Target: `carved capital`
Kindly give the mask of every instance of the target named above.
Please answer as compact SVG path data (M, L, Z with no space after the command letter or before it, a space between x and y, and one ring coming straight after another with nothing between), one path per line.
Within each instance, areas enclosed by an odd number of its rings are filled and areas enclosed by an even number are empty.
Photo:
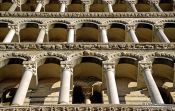
M90 5L92 3L88 0L82 0L82 3L86 5Z
M9 24L8 27L9 28L13 30L15 30L16 33L19 33L19 26L15 24Z
M76 28L75 25L68 25L68 29L75 29Z
M100 24L99 29L103 30L103 29L107 30L109 27L106 25L101 25Z
M150 3L153 4L159 4L159 0L151 0Z
M68 1L66 0L60 0L61 5L62 4L64 4L68 5Z
M154 25L154 26L156 30L163 29L164 29L164 26L160 24L158 24Z
M23 64L23 68L24 66L25 70L29 70L33 72L34 75L38 74L37 73L37 63L33 61L24 61Z
M103 62L103 65L104 71L115 71L115 63L111 62Z
M136 0L126 0L126 2L128 2L130 4L136 4Z
M131 30L135 30L136 28L137 27L133 24L130 24L126 26L126 27L128 31Z
M141 72L146 71L144 70L152 69L152 63L151 62L143 61L141 62L139 62L139 68Z
M113 4L113 0L102 0L108 4Z
M62 71L63 70L68 70L72 72L73 74L73 64L62 61L61 64Z
M36 1L39 5L40 2L42 5L43 8L45 4L45 1L43 0L38 0Z

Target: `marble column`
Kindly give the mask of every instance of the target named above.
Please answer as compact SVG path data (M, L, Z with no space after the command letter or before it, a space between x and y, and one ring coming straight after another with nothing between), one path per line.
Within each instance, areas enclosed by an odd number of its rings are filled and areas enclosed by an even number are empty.
M85 12L89 12L90 6L90 2L88 1L82 1L84 5L85 11Z
M75 39L74 41L75 36L74 38L75 34L75 27L73 26L68 26L69 31L68 29L68 35L67 40L68 38L67 42L70 43L74 43Z
M148 91L150 95L152 103L157 104L164 104L164 102L162 98L158 88L156 84L152 75L151 68L151 66L152 68L151 63L142 62L144 63L142 63L141 61L140 65L140 69L143 74L144 80L148 89Z
M73 70L72 65L68 64L63 64L61 65L62 69L61 84L61 86L59 98L59 103L62 104L69 104L70 89L71 80L71 76L73 72Z
M106 80L107 90L109 102L111 104L119 104L120 102L119 103L119 98L117 88L115 77L115 64L111 64L105 63L104 66L104 71Z
M162 12L164 11L160 8L159 3L154 3L154 6L158 12Z
M128 35L131 39L131 41L135 43L139 43L138 39L135 33L135 25L128 25L127 27L128 31Z
M23 105L24 101L26 97L29 86L34 72L33 65L35 64L31 64L29 63L28 65L28 63L24 65L25 69L25 71L23 75L20 83L16 93L12 102L12 105Z
M8 11L14 12L15 11L17 7L17 3L13 3L11 7L10 7Z
M64 1L62 1L61 4L60 12L65 12L66 10L66 2Z
M37 8L36 6L35 12L40 12L42 8L42 2L40 1L38 1Z
M11 43L11 41L12 41L14 36L16 32L16 30L14 30L18 27L14 25L10 25L12 26L9 26L10 30L3 41L3 43Z
M128 1L131 8L134 12L138 12L135 6L136 2L135 4L135 1Z
M163 25L158 25L154 27L156 28L156 34L162 42L170 43L169 39L168 38L165 34L163 29Z
M112 1L107 1L108 9L109 12L112 13L113 13Z
M107 26L100 26L100 31L101 29L100 33L101 31L101 41L104 43L108 43L107 30Z
M43 43L46 31L46 27L44 26L40 26L40 31L38 37L36 41L36 43Z

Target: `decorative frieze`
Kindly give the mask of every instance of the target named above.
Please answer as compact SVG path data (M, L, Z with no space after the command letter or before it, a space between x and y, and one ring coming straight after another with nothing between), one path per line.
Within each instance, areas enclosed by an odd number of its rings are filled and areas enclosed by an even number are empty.
M32 12L0 12L0 17L12 17L10 16L17 17L26 17L43 18L174 18L175 16L175 12L143 12L145 13L141 12L124 12L126 13L120 12L112 13L104 12L102 13L98 12L92 13L94 12L89 13L83 12L79 13L81 12L72 12L74 13L70 12L63 13L55 12L50 13L48 12L42 12L38 13Z

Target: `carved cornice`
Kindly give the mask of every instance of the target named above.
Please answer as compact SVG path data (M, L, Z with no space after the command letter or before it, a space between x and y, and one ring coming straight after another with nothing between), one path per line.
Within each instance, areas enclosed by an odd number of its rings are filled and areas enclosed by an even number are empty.
M175 16L175 12L123 12L125 13L121 12L112 13L104 12L96 12L92 13L94 12L89 13L83 12L69 12L63 13L55 12L49 13L51 12L42 12L38 13L34 12L11 12L3 11L5 12L0 12L0 17L28 17L33 18L31 17L36 18L174 18Z
M87 105L89 104L83 105L85 104L78 104L74 105L57 105L45 106L47 105L41 106L35 106L17 107L14 106L2 107L2 105L0 109L4 111L12 111L16 110L21 111L21 110L30 111L39 111L37 110L44 111L52 111L50 110L59 111L119 111L117 110L122 111L141 111L139 110L148 111L158 111L156 110L165 111L174 111L175 109L175 105L122 105L124 104L119 105L103 104L99 105L93 104Z
M0 51L35 51L43 51L43 50L47 51L51 51L68 50L175 50L175 43L170 43L170 44L158 42L156 43L135 43L127 42L129 43L123 42L117 42L115 43L113 42L106 44L98 42L88 43L79 43L81 42L73 43L55 42L51 43L45 43L41 44L31 43L13 43L5 44L1 43L0 46Z

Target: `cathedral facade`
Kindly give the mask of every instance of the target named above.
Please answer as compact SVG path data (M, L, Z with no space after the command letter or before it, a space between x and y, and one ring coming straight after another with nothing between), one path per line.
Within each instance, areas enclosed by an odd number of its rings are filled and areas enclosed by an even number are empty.
M0 92L0 111L76 111L175 111L175 94L175 51L175 0L0 0Z

